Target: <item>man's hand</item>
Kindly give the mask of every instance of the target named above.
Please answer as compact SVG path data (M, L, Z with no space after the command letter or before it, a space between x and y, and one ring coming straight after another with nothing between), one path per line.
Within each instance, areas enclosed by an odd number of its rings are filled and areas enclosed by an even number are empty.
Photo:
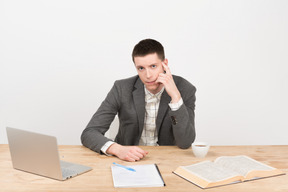
M170 70L168 66L163 62L162 61L162 65L164 69L165 73L160 73L156 82L161 83L163 84L167 93L171 98L171 103L176 103L180 100L181 96L181 95L174 81Z
M140 148L136 146L123 146L116 143L114 143L108 148L106 152L109 154L117 156L119 159L133 162L136 161L137 161L145 157L148 153L148 152L143 150Z

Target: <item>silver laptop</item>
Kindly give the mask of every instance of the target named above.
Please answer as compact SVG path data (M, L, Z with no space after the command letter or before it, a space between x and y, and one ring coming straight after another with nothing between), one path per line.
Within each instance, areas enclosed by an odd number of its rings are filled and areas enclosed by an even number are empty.
M35 133L18 129L6 127L12 163L14 168L20 170L58 180L65 180L71 178L87 171L92 170L92 168L87 166L61 161L59 157L58 148L56 137Z

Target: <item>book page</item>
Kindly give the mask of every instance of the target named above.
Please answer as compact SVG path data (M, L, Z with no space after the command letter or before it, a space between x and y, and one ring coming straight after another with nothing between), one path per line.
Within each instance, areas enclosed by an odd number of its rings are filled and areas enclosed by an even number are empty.
M238 156L230 157L226 156L228 157L220 157L215 160L215 163L223 166L240 174L244 176L246 176L250 171L254 170L267 171L275 169L275 168L269 166L255 160L246 156Z
M114 187L158 187L163 186L165 185L159 172L155 164L148 164L144 165L135 165L127 166L136 170L136 172L127 170L121 167L115 166L111 166L113 179Z
M239 176L240 175L236 172L229 170L221 165L220 164L216 164L213 162L207 161L203 161L205 162L202 162L188 166L182 167L185 169L195 175L209 182L216 182L224 180L237 176Z

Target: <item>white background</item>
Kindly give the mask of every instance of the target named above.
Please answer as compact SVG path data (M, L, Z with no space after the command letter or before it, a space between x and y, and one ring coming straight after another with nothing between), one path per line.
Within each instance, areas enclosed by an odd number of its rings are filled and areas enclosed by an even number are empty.
M29 130L56 136L59 144L80 144L80 134L111 88L115 80L132 76L136 74L131 57L133 46L144 38L153 38L161 42L164 46L172 73L183 76L197 87L196 116L197 141L206 141L214 145L288 144L288 101L288 0L241 0L237 1L225 0L211 1L203 0L171 1L163 0L153 1L119 0L110 1L60 0L34 1L28 0L22 1L0 0L0 143L7 143L6 126Z

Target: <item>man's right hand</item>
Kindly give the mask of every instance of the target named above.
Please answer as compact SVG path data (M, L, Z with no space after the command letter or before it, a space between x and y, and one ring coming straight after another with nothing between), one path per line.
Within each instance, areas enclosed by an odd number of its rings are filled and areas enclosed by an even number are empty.
M143 150L140 148L136 146L123 146L119 144L115 143L108 148L106 152L109 154L117 156L119 159L132 162L137 161L145 157L148 153L148 152Z

